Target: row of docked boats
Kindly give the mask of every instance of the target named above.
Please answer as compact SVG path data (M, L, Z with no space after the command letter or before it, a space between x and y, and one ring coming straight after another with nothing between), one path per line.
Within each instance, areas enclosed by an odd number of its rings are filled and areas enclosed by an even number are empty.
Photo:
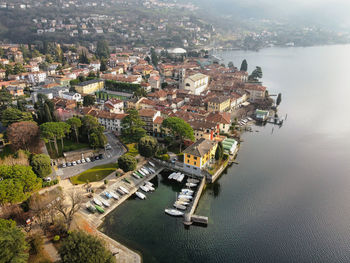
M137 171L133 172L132 176L137 179L141 179L149 175L156 173L155 169L155 165L151 162L148 162L149 166L144 166Z
M155 191L154 185L150 182L148 182L150 181L146 182L142 185L141 185L139 189L140 189L144 192L146 193ZM143 200L146 199L146 195L139 191L135 192L136 196Z
M239 125L242 126L246 125L247 123L253 120L252 118L248 117L244 119L243 119L238 122Z
M173 206L176 208L171 208L165 209L165 213L172 216L183 216L184 212L191 203L192 202L195 191L189 188L193 187L197 187L197 186L200 181L196 179L191 178L187 178L186 184L187 188L182 189L177 198Z
M103 198L94 197L92 200L92 204L88 204L86 207L90 212L95 213L96 211L100 213L104 213L105 212L103 207L107 207L106 208L110 207L110 203L108 200L110 199L119 200L121 195L129 194L129 192L125 187L121 186L119 186L116 190L115 188L115 192L111 191L104 191L102 194Z
M185 176L185 175L180 172L175 172L171 173L168 177L169 180L176 180L178 182L182 182Z

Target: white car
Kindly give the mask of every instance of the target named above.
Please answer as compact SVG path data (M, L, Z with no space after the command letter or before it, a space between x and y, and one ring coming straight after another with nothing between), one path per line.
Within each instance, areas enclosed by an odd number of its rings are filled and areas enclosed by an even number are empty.
M82 163L81 160L77 160L77 164L81 164Z
M85 163L87 161L83 158L81 161L81 163Z
M66 164L64 162L62 165L62 168L66 168Z
M75 162L74 160L72 163L73 166L76 166L77 164L76 160Z
M51 182L51 178L49 177L47 177L43 179L45 180L43 181L47 182Z
M89 162L87 163L91 162L90 158L88 156L86 159L86 162Z

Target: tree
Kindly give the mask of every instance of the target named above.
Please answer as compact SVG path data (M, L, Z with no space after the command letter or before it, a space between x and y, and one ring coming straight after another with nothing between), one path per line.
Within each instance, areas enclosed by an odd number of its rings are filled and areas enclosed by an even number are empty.
M276 101L276 105L279 106L282 100L282 97L281 93L279 93Z
M186 139L193 141L195 140L192 127L186 122L182 119L177 117L172 117L165 119L162 124L162 128L169 129L171 133L175 140L178 137L180 140L180 153L183 140Z
M64 148L64 139L69 132L70 132L70 128L71 128L69 124L65 122L57 122L55 123L57 128L56 127L56 132L57 138L61 140L62 152Z
M138 144L138 149L140 154L145 157L150 157L154 156L157 151L158 147L158 143L156 139L154 137L148 136L144 136L146 137L141 138Z
M97 262L102 263L114 263L116 262L115 258L110 251L106 248L104 243L98 238L80 231L73 231L67 238L62 241L62 244L59 249L59 253L61 258L61 263L93 263Z
M0 91L0 102L1 108L2 108L7 105L9 105L12 101L12 96L9 91L4 88L3 87Z
M75 135L77 143L79 143L79 129L82 125L81 119L80 119L76 117L73 117L69 119L68 118L67 123L70 125L72 130L74 130Z
M146 130L141 127L145 125L145 124L141 119L137 110L133 109L128 109L126 113L128 114L122 121L123 130L123 134L124 136L128 136L132 141L137 141L139 140L146 135Z
M79 63L84 64L89 64L90 62L85 51L82 51L79 57Z
M34 148L37 147L40 141L40 131L38 126L35 122L31 122L25 121L23 122L17 122L10 125L7 130L7 137L10 143L13 150L17 152L20 148L21 149L29 151L34 151Z
M0 204L13 203L21 202L28 199L32 192L40 189L42 185L42 180L36 176L30 166L16 165L11 166L9 165L0 165L0 178L3 178L0 182Z
M259 78L260 80L263 76L263 75L261 67L259 67L257 66L256 68L248 78L251 81L258 81Z
M132 171L136 169L137 163L136 159L131 155L127 154L123 154L118 160L118 164L119 168L120 168L125 172Z
M107 70L107 63L105 59L102 59L100 65L100 71L103 72Z
M2 112L2 119L1 121L4 126L8 126L14 123L24 121L32 121L33 119L32 115L31 114L27 112L23 112L15 108L10 107L8 108Z
M109 58L110 53L109 50L108 42L105 40L99 40L97 43L96 52L96 56L101 59L103 58L105 59Z
M232 61L228 63L228 67L230 68L234 68L234 65Z
M83 106L85 107L92 106L95 104L96 100L95 96L91 95L88 95L84 96L83 102Z
M69 199L67 203L65 200L65 195L61 193L60 197L53 203L54 208L63 216L65 225L66 225L67 232L70 228L71 223L76 212L80 209L83 202L83 196L76 192L72 191L68 194Z
M56 129L59 129L58 125L54 122L47 122L40 125L41 135L44 140L46 143L48 142L51 148L51 143L49 143L53 140L57 155L59 155L57 142L58 136L59 131Z
M28 247L27 243L25 239L25 234L16 226L16 222L11 220L0 219L0 254L1 262L18 263L27 263L29 255L27 251Z
M40 177L43 178L51 174L52 171L51 166L51 160L49 156L45 154L35 154L31 159L31 163L30 163L34 172Z
M159 59L154 49L155 48L151 48L151 60L154 66L157 67L159 60Z
M244 59L241 64L240 71L245 71L245 73L248 69L248 65L246 59Z
M223 147L222 142L219 142L215 153L215 158L218 162L218 160L222 160L224 154L224 150Z

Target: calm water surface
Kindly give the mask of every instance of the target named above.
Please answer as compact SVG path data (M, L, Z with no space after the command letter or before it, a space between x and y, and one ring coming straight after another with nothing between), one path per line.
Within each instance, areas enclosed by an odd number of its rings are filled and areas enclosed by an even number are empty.
M208 186L201 199L197 214L208 216L210 220L208 227L192 227L185 229L181 220L164 215L164 208L171 206L175 198L175 192L180 186L169 185L160 176L157 181L158 187L155 193L149 194L146 202L131 198L107 217L103 226L105 232L113 238L142 253L144 262L198 262L202 263L211 262L350 262L350 85L348 80L350 65L350 46L330 46L324 47L277 49L268 49L257 52L224 52L218 53L226 62L233 61L235 65L240 65L242 59L247 58L250 72L256 66L261 66L264 74L263 82L270 90L271 94L281 92L283 96L279 114L284 115L288 113L288 118L282 128L267 126L254 128L257 132L245 134L238 158L240 165L231 167L215 184Z

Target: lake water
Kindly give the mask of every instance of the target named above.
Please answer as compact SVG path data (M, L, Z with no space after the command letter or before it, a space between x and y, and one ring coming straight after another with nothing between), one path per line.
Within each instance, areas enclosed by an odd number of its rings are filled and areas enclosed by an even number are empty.
M206 228L193 226L185 230L181 220L164 215L164 209L171 206L175 198L175 191L180 187L167 184L161 177L157 180L158 186L156 192L148 195L148 199L143 201L132 198L108 215L103 226L105 233L132 248L141 252L145 262L159 262L163 263L186 262L350 262L350 85L348 80L350 64L350 46L326 46L326 47L266 49L259 52L246 52L238 51L217 53L227 62L232 61L239 66L243 58L247 59L250 72L256 66L261 66L264 74L263 82L269 89L271 94L282 93L282 102L280 108L280 116L289 115L282 128L269 125L253 128L261 132L246 133L238 157L239 165L231 167L217 182L206 189L201 199L196 214L209 216L209 224Z

